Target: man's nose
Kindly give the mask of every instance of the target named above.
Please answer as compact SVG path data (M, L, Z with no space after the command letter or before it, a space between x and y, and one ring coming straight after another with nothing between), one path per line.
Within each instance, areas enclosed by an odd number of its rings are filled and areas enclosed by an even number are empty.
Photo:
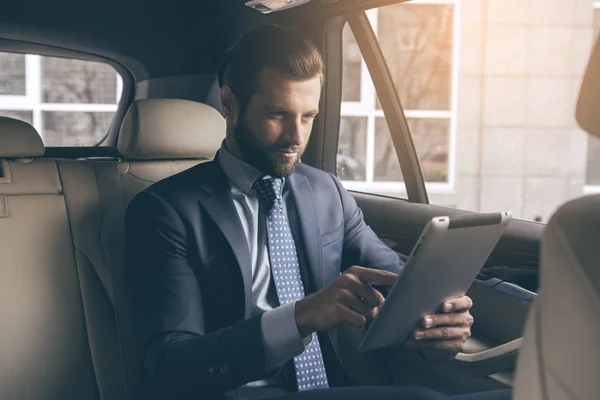
M295 120L289 125L288 130L286 137L290 144L294 146L300 146L304 144L304 126L301 117L297 119L293 119Z

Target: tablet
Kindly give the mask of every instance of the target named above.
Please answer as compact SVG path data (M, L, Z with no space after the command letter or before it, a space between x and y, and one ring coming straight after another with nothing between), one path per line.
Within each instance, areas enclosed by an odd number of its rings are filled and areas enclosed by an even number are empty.
M404 342L412 337L412 333L419 325L422 318L438 310L442 303L449 299L459 297L465 294L496 245L512 217L510 211L501 213L479 214L454 217L442 216L433 218L426 226L411 253L398 279L392 287L378 314L372 322L358 347L358 351L367 351Z

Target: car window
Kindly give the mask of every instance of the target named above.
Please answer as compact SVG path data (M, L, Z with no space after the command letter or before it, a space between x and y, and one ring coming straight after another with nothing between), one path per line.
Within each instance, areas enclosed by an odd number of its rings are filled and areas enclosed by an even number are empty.
M579 127L575 119L575 108L580 85L593 44L600 28L600 3L591 0L499 1L461 0L435 1L426 0L392 5L369 11L370 20L376 33L407 117L422 169L431 203L480 212L512 210L517 218L544 223L562 203L584 194L600 192L600 140L588 137ZM379 135L371 143L359 136L357 145L365 149L365 165L374 165L372 176L366 167L365 191L403 196L399 190L401 179L397 162L378 163L391 148L389 138ZM367 84L359 80L357 73L345 72L342 117L348 102L356 102L357 95ZM357 70L360 61L345 31L344 68ZM352 132L369 131L369 124L357 121L352 130L342 121L340 136L340 153L348 130ZM369 99L369 103L361 103L360 113L382 115L378 104ZM382 178L387 179L385 186L380 184ZM381 132L386 123L380 121Z
M408 123L411 130L425 180L430 188L446 188L450 182L449 165L450 138L454 131L455 113L453 100L454 86L454 52L452 39L454 32L454 4L426 4L411 4L409 8L399 5L390 6L369 10L367 14L380 43L403 105ZM406 191L400 167L385 118L370 76L350 27L347 23L343 30L343 83L340 130L337 163L338 175L349 189L406 198ZM420 42L413 47L414 40Z
M0 52L0 115L20 119L33 125L40 134L46 146L94 146L100 144L106 135L116 111L122 91L122 79L112 66L103 63L73 59Z

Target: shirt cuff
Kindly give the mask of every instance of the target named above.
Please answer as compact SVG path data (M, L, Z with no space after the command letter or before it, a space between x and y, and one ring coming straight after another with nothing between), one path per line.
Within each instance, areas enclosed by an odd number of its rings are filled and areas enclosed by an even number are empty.
M266 312L262 315L261 324L262 334L265 346L265 352L266 366L268 370L279 368L289 360L296 356L301 354L305 349L306 344L305 339L301 338L297 325L295 315L295 301ZM308 342L309 344L313 336L308 336Z

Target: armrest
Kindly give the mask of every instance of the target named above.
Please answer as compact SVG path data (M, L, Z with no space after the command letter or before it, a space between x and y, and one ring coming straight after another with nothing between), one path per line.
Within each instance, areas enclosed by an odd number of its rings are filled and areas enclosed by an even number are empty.
M510 370L515 369L518 353L523 340L521 337L510 342L497 346L483 350L470 353L459 353L453 361L457 366L474 376L488 376L501 371Z

